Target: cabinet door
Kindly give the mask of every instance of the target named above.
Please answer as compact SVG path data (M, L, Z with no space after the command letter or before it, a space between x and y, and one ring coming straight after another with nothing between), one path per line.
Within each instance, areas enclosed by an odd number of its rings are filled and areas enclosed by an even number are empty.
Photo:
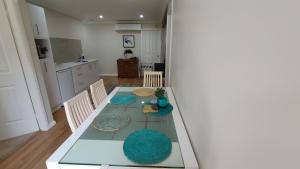
M72 72L74 84L74 88L76 93L78 93L82 91L83 90L88 87L88 82L89 84L87 74L87 67L85 63L84 65L80 65L72 68Z
M47 58L45 59L41 59L40 61L40 65L42 70L43 76L45 83L48 96L51 108L53 108L57 107L60 103L60 98L61 100L59 89L56 73L55 66L53 61L51 58Z
M27 5L30 17L31 20L33 33L35 38L38 39L45 39L49 37L48 32L47 26L46 19L44 11L45 10L41 7L28 3Z
M96 66L96 62L92 62L88 64L88 73L87 77L89 82L89 85L93 83L97 80L97 75Z
M57 72L57 76L59 83L59 88L60 88L62 104L66 101L75 96L75 92L74 88L72 72L71 69L66 69L68 70L65 70Z

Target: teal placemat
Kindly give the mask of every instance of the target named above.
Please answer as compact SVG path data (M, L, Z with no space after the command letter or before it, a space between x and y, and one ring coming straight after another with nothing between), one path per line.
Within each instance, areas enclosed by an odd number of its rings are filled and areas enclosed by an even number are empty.
M133 132L125 139L123 146L123 149L124 153L128 159L134 162L142 164L153 164L158 163L162 161L167 158L170 154L172 149L172 145L170 139L164 134L154 130L147 129L144 129Z
M165 107L158 107L158 112L152 113L150 113L151 115L156 116L163 116L167 115L171 113L173 109L173 106L170 104L169 104Z
M136 96L128 94L129 95L117 95L113 97L110 101L111 104L120 105L125 105L133 103L136 101Z

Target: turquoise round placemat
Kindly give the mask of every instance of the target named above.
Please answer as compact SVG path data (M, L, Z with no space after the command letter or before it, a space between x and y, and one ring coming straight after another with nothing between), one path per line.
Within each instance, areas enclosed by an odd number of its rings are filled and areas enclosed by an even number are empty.
M122 105L130 104L135 102L136 100L136 96L132 95L116 95L118 96L114 96L110 101L111 104Z
M162 161L167 158L170 154L172 149L172 145L170 139L164 134L153 130L147 129L144 129L133 132L125 139L123 146L123 151L127 158L132 161L137 163L144 164L153 164L158 163Z
M158 107L158 112L153 113L149 113L152 115L157 116L163 116L167 115L171 113L173 109L173 106L170 104L169 104L165 107Z

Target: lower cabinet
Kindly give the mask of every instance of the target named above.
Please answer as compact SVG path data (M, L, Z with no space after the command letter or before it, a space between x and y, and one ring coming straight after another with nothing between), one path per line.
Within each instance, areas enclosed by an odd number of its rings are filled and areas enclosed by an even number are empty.
M66 101L73 97L77 94L88 88L90 84L91 84L97 80L96 62L90 62L84 64L75 66L70 68L59 71L57 71L57 77L58 79L61 96L62 104Z
M44 59L40 59L40 64L44 80L46 87L47 93L51 108L53 109L58 106L60 105L60 97L59 88L55 73L55 66L53 61L52 58L48 58Z
M59 84L60 91L61 95L62 104L66 101L75 96L74 83L73 84L72 70L70 69L64 69L66 70L59 71L57 72L57 76Z
M97 63L93 62L91 63L90 63L73 67L72 69L72 73L74 84L74 88L76 93L78 93L89 87L90 84L97 80L96 68L96 64Z

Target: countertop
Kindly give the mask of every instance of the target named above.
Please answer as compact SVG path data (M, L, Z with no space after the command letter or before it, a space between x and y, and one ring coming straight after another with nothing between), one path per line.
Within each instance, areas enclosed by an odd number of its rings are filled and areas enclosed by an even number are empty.
M73 61L75 62L69 62L60 64L56 64L56 71L60 71L62 70L71 68L77 66L85 64L92 62L98 61L95 59L86 59L87 62L79 62Z

